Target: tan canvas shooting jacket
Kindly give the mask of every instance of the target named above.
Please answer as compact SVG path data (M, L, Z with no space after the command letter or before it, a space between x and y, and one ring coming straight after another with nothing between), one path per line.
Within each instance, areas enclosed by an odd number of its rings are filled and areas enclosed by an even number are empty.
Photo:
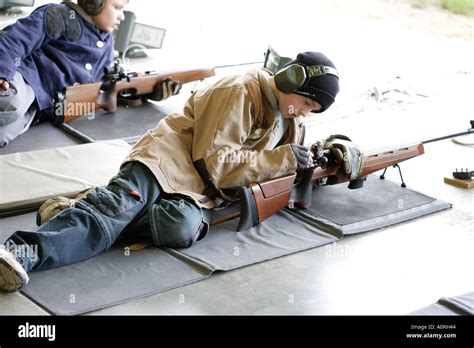
M215 201L205 199L204 192L205 186L193 163L202 158L216 186L222 189L231 189L266 179L279 177L296 171L297 163L289 144L294 143L302 143L304 135L304 127L299 119L292 119L285 134L276 148L269 149L276 130L275 113L277 109L276 100L273 95L273 106L268 93L273 94L266 79L271 75L262 68L243 75L225 77L213 85L196 92L189 98L182 113L171 114L159 122L155 128L148 131L132 149L125 162L138 161L146 165L153 173L165 192L181 194L192 198L199 207L215 208Z

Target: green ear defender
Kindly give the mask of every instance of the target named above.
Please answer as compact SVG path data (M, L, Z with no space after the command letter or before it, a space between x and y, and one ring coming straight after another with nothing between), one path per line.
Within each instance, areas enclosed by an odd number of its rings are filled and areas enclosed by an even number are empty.
M78 0L78 5L83 8L86 13L91 16L94 16L100 13L105 4L105 0Z
M300 64L292 64L285 68L275 74L274 79L277 89L285 93L288 93L296 91L306 86L312 77L322 76L328 74L334 75L338 77L338 73L336 69L328 66L319 65L307 66Z

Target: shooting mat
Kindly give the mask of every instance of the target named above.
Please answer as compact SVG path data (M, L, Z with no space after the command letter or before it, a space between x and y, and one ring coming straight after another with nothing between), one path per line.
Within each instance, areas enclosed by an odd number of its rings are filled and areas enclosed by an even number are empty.
M119 242L107 252L86 261L64 267L46 271L29 273L30 283L21 291L27 297L50 313L60 315L76 315L122 303L133 299L150 295L200 280L207 277L206 271L201 268L195 268L181 261L158 248L149 248L136 252L130 251L127 244ZM35 212L23 215L0 219L0 239L2 243L16 230L36 230L35 219Z
M217 266L202 262L198 258L190 257L171 249L150 247L135 252L129 250L128 245L125 241L120 241L107 252L86 261L51 270L30 273L30 282L21 292L48 312L59 315L76 315L104 308L186 285L206 278L217 270ZM217 258L213 264L219 264L220 259L228 269L239 267L336 241L340 237L324 233L284 212L268 220L263 224L244 233L235 233L236 220L225 223L215 227L211 236L195 246L199 254L211 251L213 256ZM0 221L0 239L3 243L15 230L35 230L34 213L24 215L7 218Z
M425 195L408 188L402 188L399 184L386 180L381 180L377 175L369 175L363 188L355 190L348 189L346 184L321 187L313 191L313 205L308 209L302 209L294 210L294 213L310 221L323 230L338 232L347 235L365 232L388 226L442 210L448 209L452 206L445 202Z
M81 191L90 187L104 185L118 172L120 165L130 150L131 146L121 140L110 140L108 141L35 151L10 154L0 156L0 170L1 174L0 187L0 217L9 216L36 210L46 199L57 196L73 196Z
M148 130L156 127L159 121L167 115L155 105L147 102L139 106L126 107L122 106L118 107L117 112L111 113L100 110L96 111L94 116L86 115L75 120L67 124L69 126L95 140L118 139L131 139L130 143L135 142Z
M235 232L238 220L234 219L212 227L206 238L191 248L175 250L150 247L140 251L127 253L127 244L117 244L110 251L90 260L57 269L29 274L32 279L22 293L53 314L81 314L186 285L207 278L215 271L226 271L327 244L340 240L346 234L364 232L437 211L449 208L449 204L434 199L411 190L403 189L397 184L371 177L363 190L353 191L339 185L319 189L314 194L317 199L324 193L325 211L291 211L286 209L256 227L244 232ZM34 214L0 220L0 227L2 242L15 230L34 228ZM354 202L368 207L360 212L361 216L352 214L350 220L341 215L347 214L347 208L341 202ZM405 203L396 205L389 209L381 203L390 201L389 197L396 198L397 193ZM385 198L374 203L374 194ZM342 211L334 216L332 211ZM314 206L319 206L316 199Z
M12 141L5 147L0 149L0 155L20 153L22 152L42 150L52 148L70 146L80 143L79 141L67 135L60 129L48 122L43 122L33 127Z
M431 315L441 316L450 315L474 315L474 292L452 297L444 297L439 299L438 302L431 305L410 313L412 315L424 315L422 316Z

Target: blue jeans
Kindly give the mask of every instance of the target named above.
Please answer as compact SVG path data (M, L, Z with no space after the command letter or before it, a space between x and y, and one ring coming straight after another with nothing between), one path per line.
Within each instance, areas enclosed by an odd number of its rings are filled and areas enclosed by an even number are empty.
M163 245L153 243L158 246L181 247L188 247L201 238L207 233L207 225L195 215L190 217L188 213L178 216L171 210L169 215L176 216L173 220L173 224L168 224L166 229L158 232L160 236L165 234L166 238L154 238L149 222L154 220L148 215L160 204L159 200L167 194L162 193L161 187L152 173L146 166L138 162L131 162L124 165L116 176L112 178L106 187L97 187L86 198L76 202L75 207L65 210L41 226L36 232L22 231L15 232L5 243L8 249L13 249L15 255L27 272L54 268L85 260L109 249L124 232L130 230L152 240L166 241ZM180 227L184 225L193 227L183 231ZM171 196L170 199L182 201L184 199ZM197 211L202 210L193 204L193 208ZM32 256L32 249L37 257Z

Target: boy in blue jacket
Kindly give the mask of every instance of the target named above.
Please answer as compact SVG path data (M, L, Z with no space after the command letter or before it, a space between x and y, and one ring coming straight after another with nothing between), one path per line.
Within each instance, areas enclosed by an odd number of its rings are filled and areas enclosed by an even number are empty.
M27 17L19 20L7 31L0 35L0 148L4 146L41 120L48 119L56 123L62 121L55 115L54 108L56 93L71 85L97 82L102 79L105 67L111 65L113 58L113 31L124 19L123 9L129 0L78 0L78 4L70 2L59 4L49 4L40 7ZM158 88L164 88L161 84Z

